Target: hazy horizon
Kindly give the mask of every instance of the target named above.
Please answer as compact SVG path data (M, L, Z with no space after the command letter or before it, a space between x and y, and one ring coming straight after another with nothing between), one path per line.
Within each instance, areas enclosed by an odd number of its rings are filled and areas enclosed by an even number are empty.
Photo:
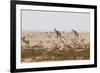
M90 14L88 13L82 13L66 12L60 12L44 11L32 11L22 10L22 31L26 31L37 32L52 32L54 31L54 27L55 28L60 31L62 31L69 32L73 29L79 32L89 32L90 30Z

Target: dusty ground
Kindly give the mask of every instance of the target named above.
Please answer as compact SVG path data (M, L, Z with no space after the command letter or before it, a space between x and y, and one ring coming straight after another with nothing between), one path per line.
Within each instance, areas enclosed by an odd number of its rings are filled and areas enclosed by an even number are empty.
M41 61L46 61L61 60L72 60L89 59L90 57L90 36L89 32L81 32L77 33L79 34L79 37L76 37L75 34L74 34L71 32L61 32L61 38L57 38L56 35L56 33L52 32L22 32L22 37L25 37L26 42L28 39L29 43L28 44L22 40L22 62L31 62L38 61L36 62Z
M30 46L31 46L35 45L41 41L44 43L44 44L50 41L55 40L56 42L57 37L56 39L56 34L52 32L44 33L46 32L24 32L22 33L22 37L25 36L26 36L26 40L27 38L30 42ZM85 42L87 42L87 44L90 40L90 35L87 31L87 33L85 32L81 33L83 32L79 33L80 37L80 39L85 39ZM71 33L70 33L64 32L66 33L62 33L62 36L68 39L70 38L72 38L75 36ZM67 41L70 42L70 40ZM24 43L23 41L22 44ZM46 46L47 45L45 45L45 46ZM68 38L68 37L69 37L69 38Z

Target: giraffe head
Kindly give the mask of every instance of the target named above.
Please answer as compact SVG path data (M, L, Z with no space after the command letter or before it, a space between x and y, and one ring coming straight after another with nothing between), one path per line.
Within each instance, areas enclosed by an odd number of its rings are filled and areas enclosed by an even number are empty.
M56 31L57 31L55 27L54 29Z

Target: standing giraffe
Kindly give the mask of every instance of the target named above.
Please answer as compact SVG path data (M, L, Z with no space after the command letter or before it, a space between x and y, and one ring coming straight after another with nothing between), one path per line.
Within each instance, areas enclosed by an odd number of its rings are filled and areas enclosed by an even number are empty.
M73 30L72 31L76 37L79 37L79 35L77 31Z
M61 34L60 31L56 30L56 28L53 30L56 32L57 38L61 38Z

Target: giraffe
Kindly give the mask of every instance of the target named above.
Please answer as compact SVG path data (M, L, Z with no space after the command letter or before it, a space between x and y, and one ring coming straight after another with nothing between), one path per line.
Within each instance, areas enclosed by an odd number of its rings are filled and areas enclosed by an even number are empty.
M77 31L73 30L72 31L76 37L79 37L79 35Z
M73 38L71 38L73 48L74 47L78 47L80 41L80 37L78 32L77 31L72 29L73 34L74 34Z
M56 32L57 38L61 38L61 34L60 31L56 30L56 28L53 30Z

